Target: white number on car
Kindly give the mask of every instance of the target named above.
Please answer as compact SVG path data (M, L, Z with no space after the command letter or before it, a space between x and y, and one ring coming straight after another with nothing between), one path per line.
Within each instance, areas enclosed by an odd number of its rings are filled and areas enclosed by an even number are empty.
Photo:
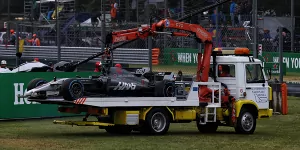
M135 90L136 86L137 85L133 83L119 82L118 85L113 89L116 90Z
M148 70L144 68L142 69L138 69L136 70L136 74L143 74Z

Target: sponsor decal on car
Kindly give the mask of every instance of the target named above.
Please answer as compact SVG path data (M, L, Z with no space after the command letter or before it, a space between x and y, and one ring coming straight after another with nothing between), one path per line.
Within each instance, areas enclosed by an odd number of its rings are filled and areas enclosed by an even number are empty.
M119 82L118 85L113 89L116 90L135 90L136 86L136 85L137 84L133 83Z

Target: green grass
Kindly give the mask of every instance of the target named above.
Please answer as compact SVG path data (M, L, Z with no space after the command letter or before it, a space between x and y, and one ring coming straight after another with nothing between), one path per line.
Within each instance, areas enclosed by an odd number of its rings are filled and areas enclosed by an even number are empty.
M274 116L270 119L258 120L256 132L252 135L239 135L235 134L233 128L227 127L220 127L217 134L200 134L196 128L195 122L186 124L172 124L167 135L163 136L144 136L134 133L132 135L122 136L114 136L107 133L103 130L101 130L96 127L84 127L61 125L52 124L53 119L34 121L26 121L0 122L0 149L16 149L20 150L25 149L76 149L80 150L85 149L89 150L96 149L106 150L111 149L125 149L132 150L136 149L151 150L159 149L163 150L184 149L201 149L205 150L214 149L226 149L230 150L235 149L239 150L246 149L256 150L261 149L287 150L300 149L299 140L300 142L300 100L293 97L289 97L289 114L284 116ZM81 118L65 118L64 120L81 120Z

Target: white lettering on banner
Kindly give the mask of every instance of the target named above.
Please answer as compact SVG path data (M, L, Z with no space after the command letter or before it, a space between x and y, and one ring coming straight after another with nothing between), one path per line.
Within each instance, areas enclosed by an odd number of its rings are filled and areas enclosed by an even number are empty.
M289 68L290 64L288 63L290 62L289 57L283 57L283 63L286 63L286 68ZM273 62L275 63L279 63L279 57L273 57ZM293 68L293 63L291 65ZM292 59L293 59L293 58L292 57Z
M291 58L291 64L292 68L293 68L299 69L300 67L300 63L299 65L300 61L300 58Z
M193 58L194 62L193 60L194 63L198 63L198 54L197 53L193 53Z
M134 83L119 82L118 85L112 90L135 90L136 86Z
M14 83L14 96L15 98L14 105L18 105L31 104L39 104L35 102L30 102L26 99L28 98L19 98L18 95L22 96L23 95L27 92L27 89L24 90L24 83Z
M255 99L257 103L264 103L268 102L268 99L267 92L266 88L260 87L262 88L258 87L256 88L252 88L252 92L254 95Z
M192 63L192 54L190 53L177 53L178 57L178 62L181 63Z

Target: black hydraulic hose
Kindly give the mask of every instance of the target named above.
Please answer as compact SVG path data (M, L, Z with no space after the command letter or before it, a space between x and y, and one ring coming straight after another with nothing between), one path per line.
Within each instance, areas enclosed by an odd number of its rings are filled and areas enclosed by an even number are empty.
M102 51L97 53L93 55L82 61L73 63L68 63L62 66L59 66L55 68L58 70L59 70L67 72L73 72L78 66L88 62L89 61L105 54L105 50ZM138 39L134 39L134 40L127 41L118 45L115 46L111 48L108 48L109 53L110 52L116 49L132 42Z

